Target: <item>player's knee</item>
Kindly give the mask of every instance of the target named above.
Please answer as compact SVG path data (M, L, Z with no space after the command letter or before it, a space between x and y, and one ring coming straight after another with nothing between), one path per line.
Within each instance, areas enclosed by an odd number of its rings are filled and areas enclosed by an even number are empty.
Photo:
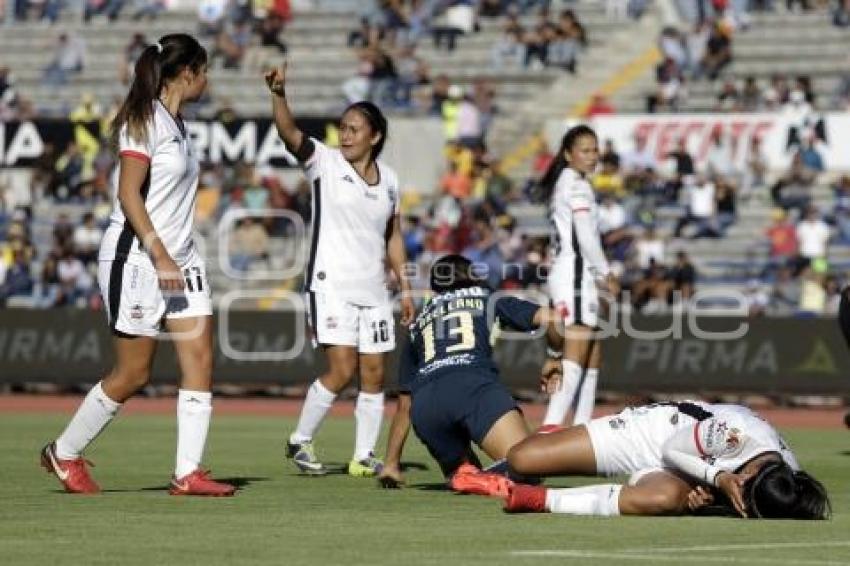
M132 367L116 368L113 372L113 377L121 382L126 386L134 390L138 390L146 385L150 378L150 366L136 366Z
M680 514L684 508L685 504L684 499L677 490L660 490L651 494L647 495L645 503L647 514L658 515L673 515Z
M507 460L509 468L513 473L520 475L528 475L536 473L532 451L520 443L509 449L507 456Z

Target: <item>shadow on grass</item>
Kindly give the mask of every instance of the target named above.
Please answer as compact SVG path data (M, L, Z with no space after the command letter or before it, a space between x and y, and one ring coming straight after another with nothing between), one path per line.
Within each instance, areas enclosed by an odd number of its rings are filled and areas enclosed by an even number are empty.
M238 490L240 490L249 485L256 482L269 481L270 478L266 477L217 477L215 481L218 481L236 486ZM138 489L110 490L103 490L104 493L135 492L134 491L150 492L159 491L168 491L170 485L162 485L164 486L150 487L146 487Z

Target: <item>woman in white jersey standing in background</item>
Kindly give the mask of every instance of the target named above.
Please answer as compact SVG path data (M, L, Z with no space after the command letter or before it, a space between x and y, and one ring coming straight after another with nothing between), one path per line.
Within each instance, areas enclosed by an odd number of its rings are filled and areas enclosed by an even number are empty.
M570 129L564 136L558 153L541 181L555 231L554 258L548 280L549 292L555 308L563 318L567 331L567 337L562 366L563 375L560 387L551 394L546 414L543 421L543 432L562 425L568 411L575 401L574 424L589 422L593 410L601 358L601 345L592 335L598 324L600 289L613 295L617 292L617 283L611 272L601 245L598 223L597 205L589 177L596 168L599 158L598 140L594 131L585 125L580 125ZM550 352L553 357L562 354Z
M410 323L415 313L403 267L406 261L399 216L399 184L395 172L377 159L387 138L387 122L378 107L369 102L358 102L348 107L341 116L339 127L340 148L333 149L303 134L297 127L286 99L286 65L266 73L265 79L271 92L275 123L281 138L303 167L312 187L312 236L305 276L305 288L308 314L314 345L324 348L329 370L311 384L303 405L297 426L287 441L287 455L304 474L323 475L328 471L314 453L313 438L336 397L351 381L356 371L360 375L360 387L355 410L356 427L354 453L347 469L352 476L371 477L381 472L382 464L373 453L380 431L384 407L385 354L395 348L393 312L386 281L385 262L389 263L401 285L402 324Z
M67 491L77 493L98 493L100 487L90 478L82 453L115 416L124 402L148 382L159 333L163 328L172 334L182 375L177 405L177 444L176 465L170 488L171 495L230 496L236 487L212 480L200 466L211 416L212 344L212 306L204 263L194 245L192 235L199 166L179 112L183 103L199 99L206 86L207 53L197 40L187 34L171 34L146 48L136 64L134 82L112 125L112 139L119 152L114 209L99 252L98 278L115 347L115 365L110 373L92 388L61 435L42 450L42 464L59 478Z

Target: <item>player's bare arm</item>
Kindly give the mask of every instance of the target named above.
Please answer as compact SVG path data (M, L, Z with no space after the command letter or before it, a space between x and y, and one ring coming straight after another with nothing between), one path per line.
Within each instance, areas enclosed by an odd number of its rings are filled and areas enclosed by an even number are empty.
M400 219L398 215L394 215L390 221L390 226L388 227L389 235L387 242L387 257L391 268L399 281L401 293L401 323L406 326L412 322L415 315L415 308L411 296L411 288L410 283L406 276L404 267L406 263L406 256L401 227Z
M265 73L264 78L271 94L274 120L278 133L290 151L295 151L300 148L304 137L300 129L296 126L294 117L287 102L285 93L287 65L285 61L282 66L271 69Z
M160 282L160 288L165 291L174 291L183 289L185 285L180 269L171 257L157 234L146 208L141 193L141 188L148 173L150 163L128 156L121 156L118 199L123 211L135 232L149 253L156 269Z
M399 392L396 411L389 432L384 467L378 479L381 486L385 488L400 488L404 483L404 478L401 469L401 458L410 428L410 417L411 395Z

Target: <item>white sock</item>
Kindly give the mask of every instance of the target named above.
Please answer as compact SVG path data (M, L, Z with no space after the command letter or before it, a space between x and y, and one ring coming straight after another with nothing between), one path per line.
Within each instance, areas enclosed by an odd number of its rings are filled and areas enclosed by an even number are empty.
M368 393L361 391L358 395L355 409L356 433L354 459L358 461L369 457L374 451L380 432L384 409L384 393Z
M584 374L578 394L578 398L573 423L575 425L588 423L591 420L594 407L599 371L597 368L588 368Z
M85 449L102 431L112 420L122 405L108 397L104 392L99 381L88 393L64 431L56 441L56 454L59 459L74 459L79 457Z
M207 391L193 391L181 389L178 391L177 414L177 423L178 433L175 472L175 477L180 478L191 473L200 467L203 456L212 410L212 393Z
M601 484L574 488L556 489L548 489L546 497L546 509L553 513L560 513L578 515L615 516L620 515L619 504L619 495L623 485L617 484Z
M291 443L297 443L311 441L333 403L337 395L324 387L320 380L316 379L308 390L301 412L296 429L292 434L289 439Z
M560 388L550 396L546 414L543 421L543 425L562 425L575 396L581 380L583 368L573 361L569 360L563 360L562 364L563 370L563 374Z

